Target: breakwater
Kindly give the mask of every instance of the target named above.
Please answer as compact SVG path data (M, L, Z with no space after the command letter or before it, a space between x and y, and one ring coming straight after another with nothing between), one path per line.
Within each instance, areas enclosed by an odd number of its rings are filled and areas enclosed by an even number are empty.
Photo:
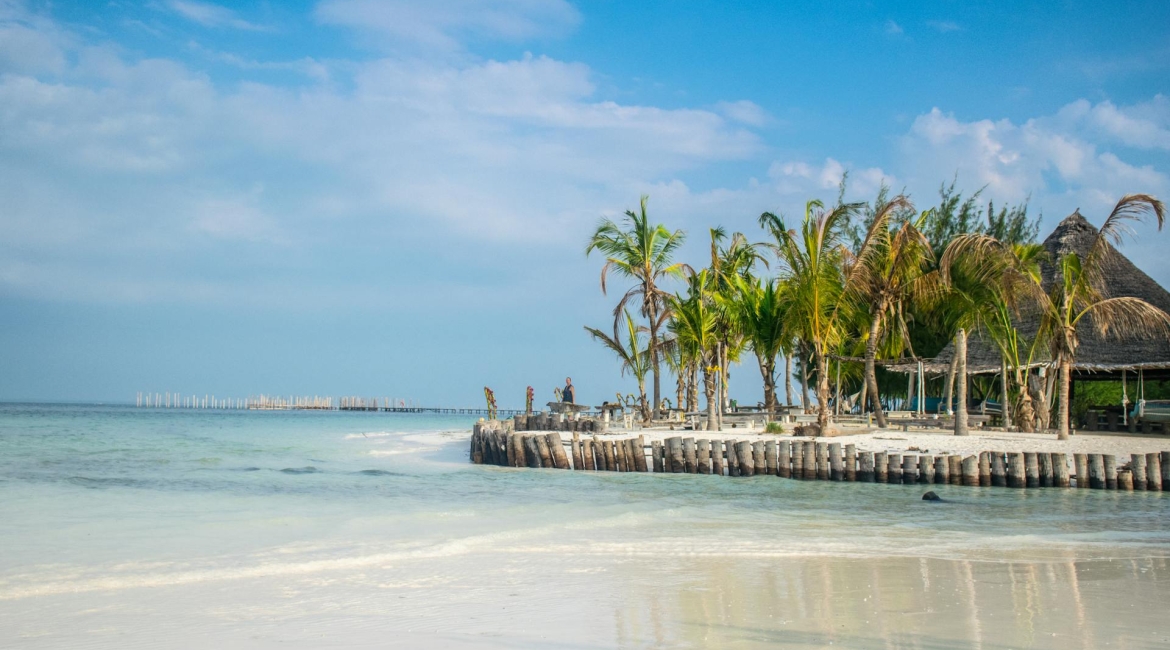
M742 477L769 475L792 479L902 484L941 484L1021 488L1075 488L1151 491L1170 490L1170 451L1123 456L1112 454L986 451L965 456L883 452L859 450L853 445L807 439L745 440L700 438L677 436L648 442L645 435L625 437L602 437L604 423L591 418L561 420L545 413L505 420L480 421L474 425L470 445L470 459L474 464L587 471L682 473Z

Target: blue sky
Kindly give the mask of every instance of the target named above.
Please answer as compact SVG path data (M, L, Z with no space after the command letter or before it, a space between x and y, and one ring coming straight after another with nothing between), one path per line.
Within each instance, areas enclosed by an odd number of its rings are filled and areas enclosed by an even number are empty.
M583 256L584 240L599 217L618 215L649 193L652 216L692 235L685 257L701 263L707 227L720 225L756 236L755 219L763 210L797 213L807 198L832 196L841 173L850 171L852 196L869 199L884 180L927 207L944 180L1003 203L1023 201L1044 215L1044 233L1076 207L1098 224L1122 193L1170 194L1170 6L1165 3L678 3L566 2L562 0L241 2L215 4L190 0L93 3L0 0L0 399L128 400L139 390L242 396L259 393L400 396L435 404L479 404L485 383L496 390L502 405L519 405L530 383L543 401L566 374L574 375L582 399L595 402L632 386L580 328L607 324L612 301L598 290L599 260ZM1170 286L1163 234L1145 226L1123 250L1158 281ZM759 399L758 374L751 361L732 372L732 391L746 402Z

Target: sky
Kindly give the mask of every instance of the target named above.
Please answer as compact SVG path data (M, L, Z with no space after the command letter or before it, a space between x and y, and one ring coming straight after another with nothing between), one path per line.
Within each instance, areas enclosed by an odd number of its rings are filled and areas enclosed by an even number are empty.
M489 385L502 407L521 407L528 384L542 403L571 374L581 401L596 403L635 386L582 326L609 326L618 294L603 295L598 283L602 260L583 251L599 219L619 216L648 194L651 218L689 234L680 260L702 264L711 226L763 239L755 221L763 210L797 216L810 198L833 199L842 173L849 172L849 198L871 199L883 182L929 208L944 181L1002 204L1028 201L1030 213L1043 215L1042 237L1075 208L1099 225L1120 196L1137 191L1170 198L1170 4L1162 2L569 2L565 0L340 0L220 3L185 0L88 2L0 0L0 400L133 401L138 391L243 397L259 394L399 397L442 406L479 406ZM1122 250L1152 277L1170 287L1169 234L1141 225ZM761 398L759 371L751 358L731 371L731 394L748 404Z

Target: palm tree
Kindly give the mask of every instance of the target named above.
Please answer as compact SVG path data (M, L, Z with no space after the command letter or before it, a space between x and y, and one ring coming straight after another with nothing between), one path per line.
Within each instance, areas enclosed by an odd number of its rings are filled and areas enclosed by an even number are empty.
M720 370L718 362L718 325L716 313L709 290L710 279L708 270L704 269L690 278L687 296L674 295L667 298L672 317L669 327L683 357L700 366L703 374L704 392L707 404L707 430L718 430L718 407L716 395L716 380Z
M647 350L643 350L643 344L640 333L644 328L638 326L627 309L623 311L626 338L624 343L617 337L611 337L596 328L585 327L591 336L616 354L622 363L621 367L623 377L628 370L638 382L639 396L639 409L644 422L650 422L650 410L647 403L645 385L645 379L650 367L650 356Z
M884 217L875 218L855 256L842 243L846 227L861 207L859 203L845 204L840 202L831 209L826 209L819 200L808 201L800 232L789 230L781 217L770 213L762 214L758 222L775 240L770 245L778 258L785 287L788 315L796 334L810 347L817 371L818 425L821 432L827 431L829 422L829 386L828 355L844 341L849 333L846 321L842 316L848 312L850 302L859 299L858 288L866 266L877 250L874 242L878 231L888 228L888 211Z
M647 319L649 326L649 360L653 375L653 408L657 408L660 401L660 365L659 332L669 315L666 299L668 295L658 284L668 278L682 278L688 266L673 262L673 257L686 238L682 230L671 232L661 224L651 225L647 213L648 196L642 195L639 212L627 211L621 225L607 218L603 219L596 228L586 248L586 256L596 250L607 256L600 277L602 293L606 293L607 274L611 272L636 281L635 285L626 292L614 310L614 334L613 339L617 339L621 317L628 303L638 303L641 315Z
M1134 297L1109 297L1104 282L1104 272L1112 243L1119 246L1130 221L1141 221L1150 213L1154 213L1159 231L1164 223L1164 205L1151 195L1135 194L1122 197L1098 232L1084 259L1072 252L1055 261L1056 273L1049 291L1041 301L1041 335L1049 340L1053 359L1059 369L1058 439L1067 440L1069 436L1069 397L1072 365L1075 360L1078 344L1077 325L1087 317L1101 336L1122 333L1128 336L1170 336L1170 315L1141 299Z
M774 415L777 407L775 366L778 355L792 337L786 326L785 304L780 283L775 280L764 281L739 277L732 280L737 294L728 302L735 318L757 357L764 384L764 404L767 412Z

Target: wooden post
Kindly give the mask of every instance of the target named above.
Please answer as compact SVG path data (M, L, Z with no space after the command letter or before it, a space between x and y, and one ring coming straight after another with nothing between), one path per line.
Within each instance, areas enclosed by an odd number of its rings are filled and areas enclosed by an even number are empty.
M758 440L751 443L753 457L754 475L767 475L767 463L765 445L763 440Z
M1163 487L1161 478L1162 474L1161 461L1158 453L1155 452L1146 454L1147 482L1147 491L1162 491Z
M617 471L622 472L628 472L632 471L627 453L628 448L626 439L622 439L613 441Z
M1009 487L1016 488L1023 488L1026 486L1025 469L1025 460L1023 452L1014 452L1007 455L1008 462L1007 467L1007 477Z
M1135 490L1140 491L1144 491L1148 489L1147 482L1147 477L1146 456L1143 454L1131 454L1131 471L1133 475L1133 481Z
M1160 453L1161 483L1163 491L1170 491L1170 452L1164 451Z
M873 454L875 473L875 483L888 483L888 456L886 452L876 452Z
M860 482L871 483L875 482L875 456L873 452L867 451L862 451L859 455L859 468L857 474L857 478Z
M1039 476L1038 455L1034 452L1024 452L1025 466L1026 488L1035 488L1040 486Z
M1089 486L1093 489L1105 489L1104 472L1104 464L1101 454L1088 454L1088 468Z
M1087 454L1079 453L1074 453L1074 467L1076 482L1076 487L1085 489L1089 488L1088 469L1088 458Z
M611 440L606 440L602 442L604 447L606 464L607 471L615 472L620 471L617 461L614 442Z
M809 440L803 441L803 460L804 464L803 471L803 480L817 480L816 442Z
M792 441L791 454L792 468L790 477L797 480L803 480L804 476L804 454L802 441Z
M531 435L526 435L523 439L523 444L525 451L525 457L528 468L542 468L542 459L539 450L539 446L536 439L541 436Z
M707 475L711 474L711 448L709 439L699 439L696 444L697 452L696 457L699 474Z
M902 480L902 469L901 464L902 460L900 454L887 454L888 463L887 464L887 482L890 484L901 484Z
M662 441L657 440L652 440L653 471L657 473L664 473L664 458Z
M997 487L1007 487L1006 469L1006 465L1003 452L994 451L990 452L991 456L991 485Z
M561 437L559 433L554 432L547 435L548 440L548 444L552 453L554 464L557 469L570 469L569 460L564 448Z
M576 432L573 432L571 442L571 449L573 469L578 471L584 469L584 464L583 455L581 447L580 434Z
M736 477L741 476L739 460L736 447L736 442L733 440L725 440L726 454L726 463L728 472L728 476Z
M918 482L921 484L930 484L934 483L935 477L935 457L932 455L920 455L918 464L919 472L919 477Z
M916 484L918 480L918 466L917 468L918 459L917 455L911 454L905 454L902 458L901 468L902 480L902 484Z
M949 483L953 485L962 485L962 457L959 455L950 455L948 458L948 473Z
M1125 491L1133 491L1134 489L1133 472L1127 469L1122 469L1118 471L1118 489Z
M590 471L594 471L598 468L595 459L595 446L593 438L585 438L582 442L582 451L584 462L584 469Z
M765 445L765 461L767 474L774 476L778 474L778 445L776 440L768 440Z
M540 463L540 467L545 468L551 468L555 467L555 463L552 458L551 451L548 444L547 434L543 434L535 436L535 441L539 455Z
M685 472L694 474L698 473L695 443L694 438L688 437L682 439L683 456L685 467Z
M1112 454L1102 454L1105 488L1113 490L1117 488L1117 479L1116 456Z
M644 434L640 434L636 437L631 439L630 446L634 461L635 472L648 472L648 466L646 461L645 442L645 438Z
M681 437L675 436L666 439L666 447L670 462L670 473L684 473L686 468L684 460L683 442Z
M787 440L778 441L777 464L777 476L784 478L792 478L792 464L791 443Z
M509 436L512 450L513 467L526 467L526 458L524 448L524 435L520 433L514 433Z
M962 483L964 486L975 487L979 487L978 458L974 454L961 460Z
M723 440L716 439L711 441L711 452L712 474L719 476L723 476L724 470L724 461Z
M1051 457L1050 453L1041 452L1037 453L1038 473L1038 483L1039 487L1053 487L1053 477L1052 472Z
M848 482L853 482L857 481L857 457L856 446L853 444L846 444L844 448L845 457L844 458L844 480Z
M845 469L842 454L842 447L841 443L830 443L828 446L829 472L831 481L843 481Z
M753 456L753 451L751 443L747 441L740 441L735 443L735 447L741 476L749 477L754 475L755 471L755 464Z
M935 456L934 484L948 484L950 473L949 469L950 465L948 456L944 455Z
M982 486L991 486L990 453L988 452L981 452L978 457L979 485Z
M816 446L816 480L830 480L827 444L819 442Z
M1070 481L1069 468L1067 454L1063 453L1053 453L1052 456L1054 471L1054 481L1055 487L1066 488L1070 487Z

